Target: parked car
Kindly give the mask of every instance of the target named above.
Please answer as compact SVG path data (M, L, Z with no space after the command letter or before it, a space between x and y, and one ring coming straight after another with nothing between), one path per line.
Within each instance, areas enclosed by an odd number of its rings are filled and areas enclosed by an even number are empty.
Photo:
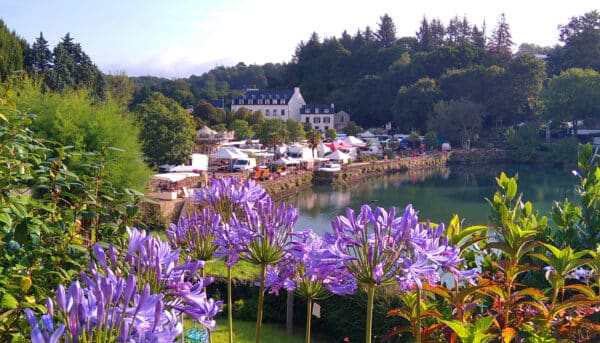
M341 171L341 165L338 163L326 163L321 167L319 169L320 171L333 172Z

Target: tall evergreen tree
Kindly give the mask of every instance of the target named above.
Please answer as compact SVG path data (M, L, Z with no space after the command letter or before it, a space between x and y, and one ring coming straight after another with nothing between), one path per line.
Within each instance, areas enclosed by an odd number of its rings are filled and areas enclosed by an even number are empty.
M392 19L388 14L384 14L384 15L380 17L380 21L378 30L376 34L376 37L380 43L384 47L389 47L393 45L396 40L396 28L394 23Z
M51 68L52 64L52 54L49 48L48 41L44 37L41 31L39 36L33 44L31 49L30 60L31 65L28 69L32 72L36 74L42 74Z
M100 71L92 62L88 55L82 49L79 43L76 44L68 32L55 47L53 53L53 64L51 69L46 76L46 82L51 89L59 91L63 91L70 88L90 88L96 97L103 97L105 92L105 84Z
M494 54L507 61L511 58L512 54L512 46L514 45L510 31L510 27L507 21L504 13L502 13L497 26L493 31L488 46L489 51Z
M11 32L5 24L3 20L0 19L0 81L6 79L6 77L15 71L23 69L24 61L24 49L21 41L14 31Z
M375 41L376 39L375 35L370 27L371 26L367 26L362 36L363 36L364 40L367 44Z
M418 47L420 51L430 51L432 48L433 40L432 33L430 29L429 24L426 18L427 17L423 17L418 32L416 32L416 37L418 41Z

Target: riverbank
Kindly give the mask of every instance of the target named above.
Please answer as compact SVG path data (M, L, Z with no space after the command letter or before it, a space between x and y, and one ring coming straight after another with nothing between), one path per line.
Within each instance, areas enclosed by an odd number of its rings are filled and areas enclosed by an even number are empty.
M316 171L298 171L279 178L263 181L261 183L272 197L278 202L294 195L304 189L317 185L329 184L341 186L345 186L355 184L365 178L405 172L412 170L424 169L445 166L452 153L434 153L412 157L397 158L392 160L381 160L368 162L354 163L344 166L342 170L338 172Z
M473 159L473 155L459 151L439 152L411 157L398 157L394 159L355 163L344 165L342 171L336 172L296 170L281 176L260 182L274 200L281 201L292 196L305 189L317 185L329 184L341 186L347 186L358 183L365 178L407 172L411 170L417 170L442 167L449 163L464 163ZM169 200L160 200L160 210L165 217L174 221L178 219L182 210L187 208L186 203L190 198ZM238 173L238 177L244 179L250 176L246 173ZM483 153L481 158L492 155ZM217 177L222 176L217 173Z

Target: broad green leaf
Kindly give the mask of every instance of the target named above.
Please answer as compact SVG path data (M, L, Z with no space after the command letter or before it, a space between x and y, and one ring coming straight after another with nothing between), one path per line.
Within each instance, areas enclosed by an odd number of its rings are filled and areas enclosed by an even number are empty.
M0 304L3 308L8 309L14 309L18 307L18 302L16 298L12 295L8 293L5 293L2 298L2 300Z

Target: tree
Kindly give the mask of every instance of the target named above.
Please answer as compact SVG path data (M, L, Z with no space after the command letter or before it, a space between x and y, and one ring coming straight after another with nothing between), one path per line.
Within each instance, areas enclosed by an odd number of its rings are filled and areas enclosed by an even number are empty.
M68 89L89 89L93 91L95 96L103 98L105 85L99 69L92 62L88 55L82 49L79 43L76 44L68 32L56 46L53 51L53 55L52 68L47 72L45 77L46 83L52 90L59 91L64 91Z
M4 80L11 74L16 71L23 69L24 60L23 59L24 54L22 45L19 38L14 31L12 33L5 24L3 20L0 19L0 81Z
M40 35L33 44L30 53L30 60L29 60L31 64L28 69L35 74L43 74L52 67L52 54L49 48L48 41L44 37L42 32L40 32Z
M354 121L351 121L344 127L343 131L348 135L353 135L353 136L357 135L363 131L362 127L358 126Z
M330 128L325 132L325 136L328 140L332 142L336 140L337 136L337 132L335 128Z
M130 103L133 97L134 89L133 83L129 77L123 72L113 75L104 75L105 80L106 84L106 92L108 96L116 101L120 104L126 106Z
M251 128L247 121L238 119L235 119L229 126L229 130L234 131L235 133L235 138L239 140L251 139L253 137L254 133Z
M493 31L488 44L488 50L493 54L501 58L501 60L506 61L510 60L512 53L512 45L514 45L510 31L510 27L507 21L504 13L502 13L500 18L496 27Z
M560 41L566 44L562 48L558 47L553 55L553 64L560 64L560 70L565 70L572 67L589 68L600 70L600 13L595 10L578 17L572 17L568 24L563 26L559 26L560 34Z
M392 46L396 40L396 28L394 23L391 17L387 13L380 17L380 21L378 29L375 35L379 42L380 42L381 46L386 48Z
M316 130L312 129L307 132L306 133L306 137L309 147L310 148L314 159L315 155L314 151L318 146L321 143L322 137L321 133Z
M593 31L600 31L600 14L597 10L593 10L584 14L583 16L576 17L572 17L567 25L559 25L560 34L559 37L560 41L567 44L572 40L582 34L587 33Z
M145 154L148 162L154 165L159 165L164 163L175 164L179 164L183 163L189 159L195 145L196 132L190 115L172 99L166 97L160 93L154 92L147 100L136 107L136 113L141 127L140 136Z
M194 108L193 113L194 116L198 117L204 121L208 122L211 126L219 124L224 124L226 121L225 113L223 110L216 108L209 103L205 101L200 101L200 103ZM243 119L242 117L235 119ZM249 109L245 111L250 112Z
M114 100L110 99L100 102L94 100L87 91L82 90L78 91L72 90L59 93L43 90L41 86L32 84L24 84L18 90L18 101L21 108L36 114L36 118L31 127L38 137L53 141L65 146L73 146L72 150L80 155L71 157L67 166L72 169L86 158L85 154L89 152L99 152L105 150L105 165L102 171L104 177L114 185L120 188L146 189L150 175L150 171L145 163L141 145L139 141L139 129L134 117L128 112L126 107Z
M417 82L409 87L404 87L400 88L393 107L394 119L398 127L402 130L407 131L415 129L423 133L426 128L426 121L428 117L433 111L434 104L440 99L440 92L436 84L435 80L426 77L418 80Z
M573 125L573 134L577 135L577 122L580 120L594 120L600 112L600 73L591 69L572 68L565 71L549 80L548 84L541 94L542 101L544 106L543 117L548 120L552 120L556 122L571 122Z
M435 104L433 114L429 121L429 125L431 129L436 131L443 137L448 138L451 142L456 143L460 142L465 149L470 149L471 143L477 140L481 127L483 115L483 106L468 100L459 100L441 101Z
M303 139L304 139L305 135L304 127L303 127L302 123L292 119L288 119L286 123L287 130L289 134L289 140L292 142L297 142Z
M289 142L289 133L286 124L282 120L278 119L266 119L262 124L257 125L255 137L259 139L260 143L273 148L286 142Z

